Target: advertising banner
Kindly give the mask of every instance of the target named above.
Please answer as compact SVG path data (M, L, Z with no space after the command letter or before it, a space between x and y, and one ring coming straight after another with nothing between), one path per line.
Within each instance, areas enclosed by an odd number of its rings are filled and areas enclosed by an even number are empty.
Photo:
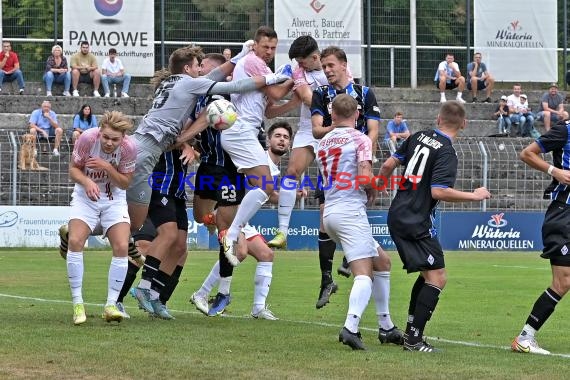
M118 57L125 67L125 71L134 76L152 76L154 72L154 1L148 0L93 0L89 1L63 0L63 51L69 63L72 55L79 51L81 41L89 41L91 53L95 55L100 66L108 54L109 48L116 48Z
M43 207L31 206L0 206L0 247L58 247L60 243L58 230L61 225L68 223L70 207L66 206ZM189 249L209 249L209 244L208 230L200 223L194 222L192 208L187 210L189 220L188 237L188 243ZM99 236L90 236L87 246L92 247L102 247L109 246L108 240Z
M362 1L332 0L287 0L287 1L274 1L275 11L274 26L279 38L275 60L276 67L289 62L288 51L289 47L294 40L302 35L311 35L318 43L320 49L333 45L340 47L346 52L348 61L353 77L362 78Z
M502 1L488 0L476 0L474 4L474 51L482 53L484 62L492 75L499 81L524 82L558 82L557 60L557 0L506 0Z
M542 251L541 227L544 219L544 213L534 212L505 212L445 212L441 213L442 232L440 236L440 241L444 250L489 251Z

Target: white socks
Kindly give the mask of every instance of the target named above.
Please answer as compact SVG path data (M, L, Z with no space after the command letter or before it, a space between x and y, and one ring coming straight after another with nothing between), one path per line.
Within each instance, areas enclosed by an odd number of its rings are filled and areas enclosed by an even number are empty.
M128 257L112 257L109 269L108 278L108 292L106 305L115 305L120 292L123 286L125 279L127 271L128 265Z
M363 312L369 302L372 291L372 281L368 276L362 275L354 276L354 280L349 299L349 306L347 316L344 327L346 327L351 333L358 333L358 326Z
M292 178L286 177L283 179L283 183L279 191L278 215L279 227L279 231L287 236L292 211L295 204L298 184L298 181Z
M232 275L228 277L220 277L218 292L225 295L229 295L230 293L230 288L232 279Z
M390 271L381 271L383 272L374 271L373 276L372 293L376 308L376 313L378 320L379 327L385 330L393 329L394 325L390 317L389 307L390 289Z
M527 324L525 324L519 336L523 338L532 338L535 336L536 332L536 331L534 328Z
M268 199L267 195L261 188L256 188L247 192L240 205L233 221L229 229L228 230L227 237L233 241L237 241L241 228L243 228L262 206Z
M256 269L254 283L254 296L252 313L257 314L266 307L266 301L271 283L272 279L272 272L273 262L258 262Z
M219 261L216 261L210 272L204 281L200 289L197 292L199 296L208 297L210 293L214 286L218 283L220 279L219 270Z
M74 305L83 303L82 292L82 283L84 270L83 259L83 252L74 252L68 251L66 260L68 276L71 291L72 301Z

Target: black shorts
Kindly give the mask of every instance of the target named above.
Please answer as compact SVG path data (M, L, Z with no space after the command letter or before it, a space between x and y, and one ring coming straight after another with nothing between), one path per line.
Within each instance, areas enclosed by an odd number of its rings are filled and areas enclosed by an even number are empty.
M421 271L441 269L445 268L444 255L440 244L437 238L428 237L420 239L407 239L391 233L391 237L395 244L400 257L403 264L403 268L409 273Z
M453 82L446 82L446 90L450 90L455 89L458 85L454 82L456 81L451 81ZM436 88L440 89L439 88L439 81L435 81L434 83Z
M239 173L233 164L229 168L229 165L223 167L213 164L201 163L196 174L196 179L194 184L195 188L194 193L204 199L208 199L217 201L217 206L231 206L240 205L245 195L245 183L244 175Z
M79 77L79 83L93 84L93 80L91 77L89 73L84 73L86 74L81 73Z
M157 234L156 228L154 226L151 220L147 217L143 225L140 229L133 233L132 234L133 239L135 242L140 240L153 241Z
M551 265L562 266L570 266L570 206L561 202L553 201L548 208L546 212L544 222L542 228L542 236L544 248L541 257L550 260Z
M325 195L323 190L317 187L314 194L314 198L319 200L319 205L323 205L325 202Z
M188 231L188 218L186 208L186 200L170 196L163 195L156 191L153 190L148 211L148 215L153 225L157 228L166 223L171 222L176 222L179 230Z
M485 81L483 80L478 80L477 83L477 90L484 90L486 87ZM467 89L470 90L472 89L472 86L470 81L468 82L467 83Z

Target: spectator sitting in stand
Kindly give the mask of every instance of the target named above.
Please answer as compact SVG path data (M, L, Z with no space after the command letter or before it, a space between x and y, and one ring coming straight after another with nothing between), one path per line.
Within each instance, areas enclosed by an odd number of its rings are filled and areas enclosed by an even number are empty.
M526 121L526 117L518 110L522 107L521 97L522 86L518 83L513 84L513 93L507 97L507 105L509 108L509 117L511 121L512 125L518 128L518 134L522 133L523 128Z
M521 94L520 98L521 104L519 108L519 112L525 117L526 121L523 126L521 123L521 133L522 137L528 137L537 138L541 136L535 128L534 125L535 116L528 104L527 97L525 94Z
M17 53L13 52L9 41L3 41L2 46L2 52L0 52L0 94L1 92L1 88L4 81L8 82L12 82L15 80L17 80L19 87L19 94L23 95L25 86L22 72L20 69L20 65Z
M410 136L410 132L405 119L403 121L403 112L396 112L393 120L389 121L386 127L385 143L389 148L391 140L397 149L402 143L406 139Z
M34 137L49 140L49 138L55 137L55 142L53 152L53 156L59 156L59 150L61 139L63 134L63 130L59 125L57 119L57 114L51 110L51 103L47 100L42 102L41 108L34 110L31 115L29 121L30 132ZM36 152L35 145L34 146L34 152Z
M552 83L550 86L549 91L543 94L541 98L540 109L537 115L537 120L542 120L546 131L550 130L551 122L555 123L560 120L565 120L569 118L569 114L564 109L564 96L558 92L558 87L557 83Z
M509 135L511 130L511 120L509 116L509 108L507 105L507 96L503 95L499 100L499 104L496 108L493 114L493 119L497 120L498 134L505 134Z
M110 97L110 91L109 84L122 84L122 88L121 97L129 97L128 93L131 79L131 75L126 73L123 65L120 59L115 56L117 56L117 52L115 48L109 48L108 57L103 61L102 68L102 83L104 90L104 97ZM118 97L116 93L113 96Z
M62 83L64 86L63 96L70 96L71 74L70 74L67 60L63 55L62 48L58 45L54 45L52 48L52 53L48 58L46 62L45 73L43 77L46 88L46 96L52 96L52 87L53 83Z
M227 62L228 61L231 59L232 55L231 49L227 48L226 47L223 51L223 55Z
M445 61L442 61L439 65L434 78L435 85L440 91L440 103L446 102L445 89L450 90L457 88L458 90L456 100L461 103L465 103L462 97L462 93L465 88L465 79L461 74L458 64L454 60L454 55L449 52L446 56Z
M97 121L95 115L92 114L92 110L89 104L84 104L81 108L79 112L74 116L73 123L72 139L72 143L75 144L75 142L84 131L91 128L97 127Z
M75 54L71 58L71 67L72 71L71 74L72 78L73 94L74 97L79 96L78 87L78 83L84 83L93 84L93 96L100 97L98 90L99 89L101 77L96 58L93 54L90 53L90 47L88 41L82 41L80 44L80 51Z
M472 101L477 102L477 91L486 89L486 99L482 102L488 103L492 103L491 95L494 85L494 79L487 70L485 63L482 62L482 54L477 51L474 55L474 61L467 65L467 89L472 92Z

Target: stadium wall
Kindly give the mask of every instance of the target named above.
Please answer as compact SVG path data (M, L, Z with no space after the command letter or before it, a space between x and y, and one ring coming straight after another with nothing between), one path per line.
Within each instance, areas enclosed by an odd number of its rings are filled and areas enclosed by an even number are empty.
M446 250L487 251L538 251L542 249L541 230L544 214L540 212L466 212L443 211L437 214L435 222L442 247ZM67 222L70 207L0 206L0 247L57 247L59 243L58 227ZM295 210L292 215L287 250L317 250L317 242L319 222L319 214L317 210ZM190 249L218 249L217 236L209 236L206 227L194 221L191 208L187 209L189 221L189 229L188 242ZM387 212L371 210L368 215L374 238L387 250L395 249L386 224ZM260 210L250 222L266 239L272 237L278 227L276 210ZM103 247L108 244L102 237L90 237L88 247Z

